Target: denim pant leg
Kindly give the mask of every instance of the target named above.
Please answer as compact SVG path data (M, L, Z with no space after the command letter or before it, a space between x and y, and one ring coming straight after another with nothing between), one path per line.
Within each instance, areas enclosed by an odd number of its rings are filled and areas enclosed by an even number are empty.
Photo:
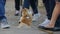
M5 19L6 19L5 14L5 6L6 0L0 0L0 20Z
M34 14L38 13L37 6L35 2L37 1L34 0L24 0L23 8L25 8L29 9L30 4L33 10Z
M4 0L0 0L0 16L4 16L5 14L5 4Z
M36 0L30 0L30 3L34 13L35 14L39 13L38 12L36 2Z
M31 0L24 0L23 8L25 8L29 9L30 1Z

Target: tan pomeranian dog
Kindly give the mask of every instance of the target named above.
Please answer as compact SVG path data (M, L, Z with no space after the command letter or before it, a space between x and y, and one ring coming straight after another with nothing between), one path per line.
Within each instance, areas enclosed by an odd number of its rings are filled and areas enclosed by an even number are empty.
M22 10L22 15L19 21L20 23L18 27L20 28L21 27L25 25L30 26L32 22L32 12L25 8L23 9Z

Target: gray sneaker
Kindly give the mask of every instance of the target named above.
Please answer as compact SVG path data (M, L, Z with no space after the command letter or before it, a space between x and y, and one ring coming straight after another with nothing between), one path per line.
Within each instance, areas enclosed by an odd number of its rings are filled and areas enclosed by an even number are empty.
M17 10L16 9L15 16L19 16L19 11Z
M39 26L45 26L50 23L50 20L48 18L46 19L45 20L43 23L39 24Z
M32 21L35 22L33 21L37 21L38 17L39 19L41 15L39 12L38 14L34 14Z
M1 27L2 29L6 29L10 28L10 25L8 25L7 19L2 19L1 22Z

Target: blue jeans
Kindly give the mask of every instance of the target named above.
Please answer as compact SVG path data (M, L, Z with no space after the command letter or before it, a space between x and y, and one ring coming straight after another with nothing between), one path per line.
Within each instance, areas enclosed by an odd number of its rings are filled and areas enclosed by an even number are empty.
M6 0L0 0L0 20L4 18L6 18L5 15L5 6Z
M35 0L24 0L24 3L23 8L25 8L29 9L30 4L33 10L34 14L38 13L37 6L35 2L37 1Z

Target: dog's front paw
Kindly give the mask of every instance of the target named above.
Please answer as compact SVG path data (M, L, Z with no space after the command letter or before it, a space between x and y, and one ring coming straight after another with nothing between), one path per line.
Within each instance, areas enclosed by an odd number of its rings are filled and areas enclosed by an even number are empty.
M19 20L19 25L21 23Z

